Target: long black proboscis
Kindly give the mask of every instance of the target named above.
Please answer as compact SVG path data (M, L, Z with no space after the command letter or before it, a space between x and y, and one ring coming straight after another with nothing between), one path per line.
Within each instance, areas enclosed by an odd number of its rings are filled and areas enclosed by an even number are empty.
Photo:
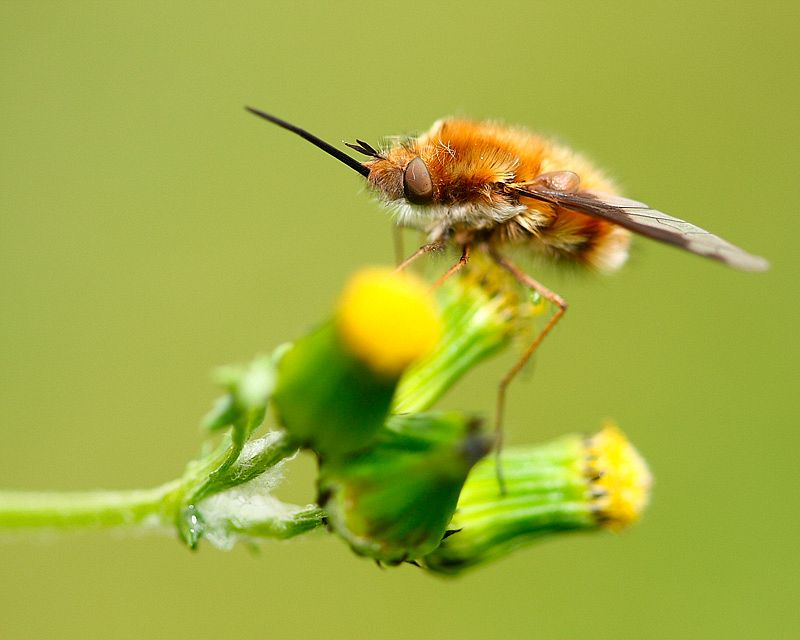
M353 158L307 131L281 119L254 108L247 106L246 110L253 114L296 134L308 141L353 169L365 177L368 177L370 172L368 168Z

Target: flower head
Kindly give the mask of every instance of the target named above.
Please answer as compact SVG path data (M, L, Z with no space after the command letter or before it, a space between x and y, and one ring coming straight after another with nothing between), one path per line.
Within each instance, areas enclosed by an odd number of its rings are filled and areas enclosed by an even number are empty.
M360 271L349 281L341 295L336 315L336 327L345 347L355 356L378 374L390 378L396 378L413 362L428 354L438 342L441 334L441 322L436 305L425 284L416 278L404 273L396 273L380 267Z
M651 476L642 458L617 427L608 424L598 433L588 438L578 435L567 436L547 444L535 446L510 447L501 454L506 493L500 494L493 460L483 460L475 466L465 484L448 529L455 532L422 560L427 568L438 573L457 574L468 568L498 558L541 537L572 530L620 529L636 520L646 505L651 483Z
M299 445L306 446L325 457L345 455L368 446L387 418L396 387L402 374L411 363L427 354L439 339L440 322L434 299L426 287L412 276L374 268L358 272L346 286L333 319L297 341L285 352L278 363L278 380L273 398L274 407L281 423Z

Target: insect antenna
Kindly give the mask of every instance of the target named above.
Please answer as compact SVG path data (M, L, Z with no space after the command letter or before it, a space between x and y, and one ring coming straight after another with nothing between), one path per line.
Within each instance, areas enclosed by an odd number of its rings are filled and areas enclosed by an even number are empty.
M335 147L307 131L281 119L246 105L246 110L253 114L296 134L313 144L335 158L339 160L365 177L369 176L369 169L364 165Z
M356 139L356 144L349 143L345 143L346 146L364 155L371 157L378 158L382 158L381 154L370 145L362 140Z

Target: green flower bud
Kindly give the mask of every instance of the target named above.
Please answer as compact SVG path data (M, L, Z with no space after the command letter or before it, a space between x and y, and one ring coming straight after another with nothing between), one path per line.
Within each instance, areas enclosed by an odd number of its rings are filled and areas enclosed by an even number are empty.
M440 338L440 321L432 296L424 284L410 276L381 269L369 269L356 274L343 293L334 319L296 342L283 356L278 364L278 381L273 400L278 419L298 444L312 448L323 457L340 456L368 446L385 421L400 376L413 361L427 354Z
M609 424L593 437L568 436L544 445L506 448L501 455L506 494L499 493L494 460L483 460L472 470L459 499L457 509L447 530L452 532L436 549L420 561L431 571L446 574L457 574L470 567L499 558L524 545L546 536L572 530L620 529L637 520L647 503L652 479L644 461L618 428Z
M395 416L390 419L387 428L381 430L370 448L347 458L322 461L320 469L320 504L327 510L329 526L347 541L356 553L392 565L427 554L440 543L455 509L462 486L470 469L489 449L489 441L480 431L476 422L454 412Z

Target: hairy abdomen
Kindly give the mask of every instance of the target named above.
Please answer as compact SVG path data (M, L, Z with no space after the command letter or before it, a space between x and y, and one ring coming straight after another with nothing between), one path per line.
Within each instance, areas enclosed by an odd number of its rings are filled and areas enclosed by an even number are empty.
M528 210L497 227L494 236L499 243L525 247L561 261L574 263L604 272L614 271L623 265L627 258L630 239L630 233L618 225L563 208L537 202L529 205Z

